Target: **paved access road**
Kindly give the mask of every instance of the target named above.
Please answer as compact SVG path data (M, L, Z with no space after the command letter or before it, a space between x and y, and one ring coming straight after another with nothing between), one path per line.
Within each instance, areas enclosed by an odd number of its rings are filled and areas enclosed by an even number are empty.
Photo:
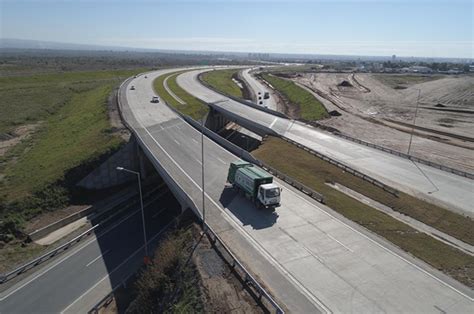
M205 137L204 141L205 191L205 220L246 266L259 278L275 297L294 313L327 312L433 312L440 310L450 312L468 312L473 306L472 291L403 253L376 237L370 235L362 228L342 218L326 207L309 198L280 181L276 180L283 187L282 204L276 211L256 210L252 203L225 188L226 174L230 162L236 160L235 156ZM126 121L132 126L151 160L167 180L172 180L179 198L183 195L178 191L184 191L184 201L202 214L201 165L201 134L186 123L163 103L151 104L153 78L173 70L164 70L146 74L148 78L141 76L128 83L135 86L137 90L132 91L125 85L122 89L122 112Z
M246 82L256 96L257 105L259 103L258 96L262 96L263 105L273 110L277 110L277 105L276 100L273 95L273 91L265 85L252 76L251 72L257 68L249 68L251 69L246 69L242 71L242 77ZM268 99L263 99L265 92L269 92L270 98Z
M72 313L85 313L130 275L134 273L143 263L144 252L141 213L137 207L133 212L126 216L113 227L88 239L67 251L56 260L35 270L32 274L0 294L0 313L57 313L61 312ZM147 208L147 229L148 239L152 239L171 221L179 209L170 194L160 200L158 204L168 204L166 210L156 203Z
M197 70L180 74L177 79L178 84L191 94L209 103L214 103L223 109L257 125L266 127L299 143L329 156L402 191L438 204L443 204L448 208L466 214L474 218L474 180L462 177L421 164L416 164L409 160L349 141L296 121L280 118L259 110L243 105L209 89L201 84L197 79L197 75L206 70Z

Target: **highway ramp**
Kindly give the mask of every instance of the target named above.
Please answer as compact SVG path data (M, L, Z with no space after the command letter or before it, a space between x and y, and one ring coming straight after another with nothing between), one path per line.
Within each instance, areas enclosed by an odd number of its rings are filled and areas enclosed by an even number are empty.
M262 97L263 105L273 110L277 110L277 104L276 100L274 96L274 92L268 87L259 81L255 78L253 76L250 72L258 68L249 68L241 71L242 78L243 78L255 95L257 103L259 105L258 95ZM268 92L271 97L267 99L263 99L263 97L266 92Z
M285 119L250 107L228 98L202 85L197 78L198 74L208 70L200 70L188 71L176 77L178 84L188 92L198 98L209 103L213 103L225 113L236 116L247 123L253 124L257 127L264 127L314 150L333 158L386 184L394 187L404 192L437 204L442 205L449 209L474 217L474 180L463 177L422 164L417 164L407 159L349 141L294 120Z
M430 312L439 310L457 312L468 312L473 306L472 291L421 262L410 257L384 241L338 215L325 206L313 200L280 181L275 181L283 187L282 204L275 212L256 209L253 204L225 187L228 164L238 158L205 137L205 195L206 221L236 255L286 308L295 313L322 312ZM163 103L154 104L149 101L154 94L152 87L153 79L171 70L151 72L146 80L142 75L130 81L136 88L133 92L124 84L121 95L123 116L138 136L146 153L165 178L174 182L179 197L186 193L184 201L197 212L201 212L201 134L185 122Z

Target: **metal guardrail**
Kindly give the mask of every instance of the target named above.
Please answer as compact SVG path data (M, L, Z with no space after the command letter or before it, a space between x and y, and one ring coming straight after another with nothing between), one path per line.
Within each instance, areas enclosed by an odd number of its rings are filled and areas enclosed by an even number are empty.
M342 169L347 172L364 180L374 185L395 196L398 197L398 191L383 183L371 177L366 175L361 172L350 167L332 158L311 149L301 144L283 136L282 135L282 139L316 156L321 159L330 163Z
M95 229L99 227L99 223L71 240L55 249L44 254L37 258L36 258L29 262L15 269L0 276L0 283L2 284L7 281L42 263L55 256L59 253L66 250L83 239L91 234Z
M271 173L275 176L279 178L289 184L295 188L311 197L319 202L324 204L324 196L321 194L312 189L280 171L259 160L258 161L259 165L267 171Z
M214 248L217 241L219 244L232 259L231 265L233 269L238 268L246 275L244 279L246 284L254 288L257 292L259 301L263 298L275 309L275 313L279 314L283 314L285 313L281 306L276 302L273 298L259 283L250 273L224 243L220 238L212 229L209 225L205 224L205 229L204 231L208 236L210 238Z

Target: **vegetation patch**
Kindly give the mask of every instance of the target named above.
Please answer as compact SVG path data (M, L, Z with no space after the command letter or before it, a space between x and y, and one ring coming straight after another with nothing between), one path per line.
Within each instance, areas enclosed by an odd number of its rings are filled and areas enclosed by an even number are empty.
M444 78L446 76L440 75L433 75L401 74L375 74L372 76L384 84L389 86L395 89L405 89L410 86Z
M200 120L205 117L209 110L208 106L203 102L195 97L191 95L178 85L176 81L177 76L187 71L181 71L179 72L170 73L159 76L154 82L154 88L156 92L164 101L177 110L182 113L191 117L196 120ZM164 87L164 82L167 77L167 82L168 88L178 97L186 104L182 104L179 102L170 94L167 91Z
M329 117L329 115L323 105L309 92L298 86L292 81L276 77L276 76L265 73L261 76L285 97L290 104L295 105L299 111L299 117L304 120L311 121L323 119Z
M152 263L145 268L139 276L132 291L135 293L134 299L128 307L126 313L188 313L203 312L204 307L200 289L199 277L196 268L191 259L195 243L192 231L189 227L187 230L178 230L172 233L165 239L160 244L155 252L155 256Z
M0 78L0 113L0 131L8 132L19 125L37 123L39 126L32 135L10 149L0 159L0 244L23 237L21 229L25 222L45 211L50 211L67 206L79 191L75 187L76 183L122 144L121 138L115 135L108 121L107 100L114 87L118 85L124 78L142 70L130 70L62 73Z
M235 82L232 78L235 78L239 70L237 69L229 69L225 70L217 70L206 72L202 74L202 80L211 86L220 91L226 94L240 98L243 98L243 91Z
M426 262L470 287L474 287L474 257L455 249L450 246L414 229L390 216L364 204L328 186L327 182L333 183L337 182L390 207L406 214L468 243L472 244L474 237L474 224L473 220L424 202L403 193L397 198L359 178L346 173L342 170L289 143L277 138L270 137L252 154L257 158L267 163L271 166L293 177L300 182L321 193L325 196L325 202L329 207L355 222L385 238L404 250ZM288 164L288 156L292 156L292 162Z

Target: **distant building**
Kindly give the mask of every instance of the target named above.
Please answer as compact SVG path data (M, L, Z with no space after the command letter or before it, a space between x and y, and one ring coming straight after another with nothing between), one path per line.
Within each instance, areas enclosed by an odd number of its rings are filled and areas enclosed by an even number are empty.
M392 55L392 62L395 62L396 60L396 55Z
M434 71L430 68L425 66L412 66L410 67L406 67L401 69L402 72L409 73L421 73L426 74L431 73Z

